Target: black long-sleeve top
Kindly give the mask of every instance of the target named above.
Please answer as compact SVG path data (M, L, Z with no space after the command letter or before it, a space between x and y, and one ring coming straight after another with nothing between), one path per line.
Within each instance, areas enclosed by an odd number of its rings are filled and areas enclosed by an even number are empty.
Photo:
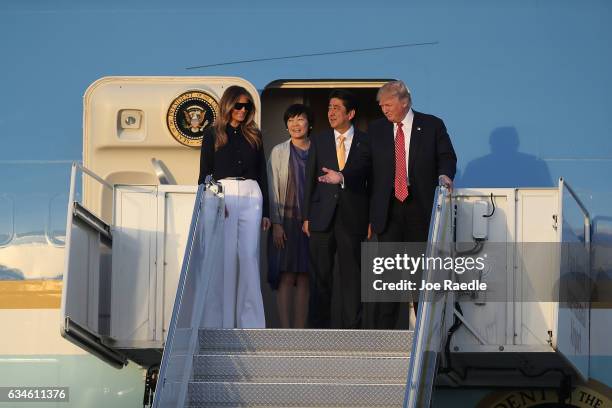
M267 182L266 162L263 147L256 148L252 147L243 135L240 128L234 128L228 124L226 130L229 142L215 151L215 132L213 127L208 128L204 133L201 149L200 170L198 184L203 184L207 175L211 174L215 180L231 177L242 177L257 181L262 192L263 200L262 217L269 217L269 200Z

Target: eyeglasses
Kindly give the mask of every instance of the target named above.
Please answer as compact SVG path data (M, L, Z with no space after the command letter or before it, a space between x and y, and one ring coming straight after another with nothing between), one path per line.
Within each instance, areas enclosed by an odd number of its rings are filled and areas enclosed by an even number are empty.
M236 102L233 107L233 109L239 111L245 108L247 112L251 110L253 106L251 102L242 103L238 102Z

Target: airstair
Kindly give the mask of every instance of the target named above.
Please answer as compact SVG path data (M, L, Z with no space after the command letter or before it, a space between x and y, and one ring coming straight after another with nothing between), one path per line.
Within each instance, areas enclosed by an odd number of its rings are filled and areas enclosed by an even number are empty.
M404 399L406 374L408 370L413 331L318 330L248 329L226 329L205 327L208 320L206 298L211 271L220 266L218 252L222 241L214 238L222 234L223 198L218 185L206 190L200 187L188 242L175 307L175 315L170 324L170 332L164 353L154 407L192 406L197 407L219 406L330 407L398 407Z
M399 407L404 399L405 379L408 368L411 332L391 331L377 333L370 331L312 330L239 329L200 329L198 347L193 359L192 375L187 384L186 406L260 406L289 407L301 406L332 407Z
M211 182L205 187L166 185L112 185L76 163L73 167L67 229L66 266L62 304L62 335L118 369L130 360L148 368L160 365L153 407L265 406L282 407L428 407L434 399L435 387L493 387L520 386L557 387L589 378L589 298L578 296L570 303L527 296L537 288L559 291L565 288L555 286L569 275L589 278L589 214L563 179L556 189L459 189L450 194L443 188L436 192L426 256L459 256L458 241L477 243L485 249L494 244L504 243L504 253L494 266L507 275L508 300L480 298L473 293L428 292L420 298L415 331L223 329L211 323L218 312L207 296L212 272L222 270L224 199L221 186ZM76 177L78 170L109 192L106 197L113 202L111 215L99 214L77 200ZM529 241L547 241L549 253L530 250ZM424 269L424 279L432 283L440 278L434 269ZM448 279L467 279L451 272ZM564 244L572 244L568 253Z

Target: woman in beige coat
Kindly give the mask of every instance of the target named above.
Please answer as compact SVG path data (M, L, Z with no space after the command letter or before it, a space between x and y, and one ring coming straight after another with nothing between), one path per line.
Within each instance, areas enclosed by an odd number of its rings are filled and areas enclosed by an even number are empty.
M284 113L284 120L291 139L274 147L270 155L267 174L269 179L270 217L272 224L272 241L269 247L269 267L268 280L272 288L277 290L277 304L281 326L285 328L291 327L290 322L291 299L294 311L293 328L305 328L307 319L309 295L309 263L308 238L301 230L305 179L305 170L310 144L308 136L312 121L310 112L307 107L301 104L293 104ZM296 291L293 297L294 286Z

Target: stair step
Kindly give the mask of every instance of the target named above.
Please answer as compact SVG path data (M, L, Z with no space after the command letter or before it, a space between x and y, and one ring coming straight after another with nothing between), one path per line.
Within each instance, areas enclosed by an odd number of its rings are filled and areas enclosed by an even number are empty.
M199 354L217 354L255 353L281 355L361 355L365 354L369 356L409 356L413 337L413 331L379 330L326 330L304 329L201 329L199 333Z
M405 389L404 385L392 384L340 384L318 383L311 384L295 383L243 383L221 382L189 382L189 406L194 407L229 406L252 407L393 407L402 407Z
M214 355L198 355L194 357L193 372L193 379L197 381L218 382L256 382L260 383L281 382L320 383L365 383L405 384L409 362L409 357L372 357L350 356L278 356L241 354L237 355Z

